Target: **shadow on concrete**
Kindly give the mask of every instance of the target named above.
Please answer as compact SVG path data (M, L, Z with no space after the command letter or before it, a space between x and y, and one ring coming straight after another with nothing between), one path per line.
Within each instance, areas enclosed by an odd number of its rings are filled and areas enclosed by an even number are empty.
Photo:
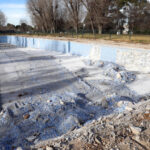
M5 64L14 63L21 62L32 61L36 61L45 60L43 61L55 59L55 57L51 56L36 56L34 57L29 57L26 59L19 59L7 61L0 61L0 64Z
M64 89L69 86L71 85L79 79L75 77L74 77L72 78L71 78L55 81L52 80L52 81L47 81L47 83L39 84L35 85L33 84L32 86L32 83L26 86L28 87L20 89L15 90L15 89L10 92L1 93L1 98L2 96L1 103L2 104L9 103L17 99L16 98L17 96L19 100L20 97L26 98L24 97L31 97L37 95L41 93L42 94L53 92L56 92L57 90ZM47 79L49 79L50 80L50 76L44 76L45 81ZM30 80L27 81L25 78L24 82L30 82ZM16 83L14 83L12 81L11 86L12 86ZM38 81L40 78L41 77L38 77ZM6 85L9 86L9 83ZM4 97L4 101L3 99Z

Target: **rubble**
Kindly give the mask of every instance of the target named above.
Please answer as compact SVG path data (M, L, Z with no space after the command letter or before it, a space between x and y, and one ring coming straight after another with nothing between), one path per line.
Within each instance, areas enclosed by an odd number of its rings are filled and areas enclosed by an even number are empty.
M38 52L27 50L14 49L8 50L0 52L2 56L0 62L5 64L0 65L4 75L0 78L7 79L1 82L2 111L0 113L0 146L4 149L20 148L25 149L39 149L44 150L48 149L61 150L79 150L81 149L88 150L106 149L104 150L116 149L124 149L128 150L146 148L144 149L149 149L149 122L150 118L149 114L149 101L150 97L148 95L139 95L128 87L139 78L136 78L137 74L132 72L127 71L124 67L114 63L99 61L94 61L81 58L74 56L65 56L54 52L46 53L40 51ZM7 64L3 63L7 60ZM7 67L12 68L7 70ZM11 69L14 73L10 72Z
M150 121L147 119L143 118L145 110L146 105L150 103L150 100L141 103L136 105L136 109L131 112L133 113L127 112L126 111L126 115L118 114L112 114L106 117L102 118L97 121L92 122L89 124L78 130L73 131L72 133L68 133L57 140L48 140L44 142L39 143L35 146L33 146L36 150L36 148L41 146L48 145L53 146L53 143L60 141L61 141L61 148L57 148L53 147L57 150L60 149L64 149L66 150L70 148L70 144L72 146L72 150L82 149L87 150L95 150L99 149L99 150L103 149L107 150L114 149L125 150L123 149L130 150L138 149L145 150L149 150L150 148ZM78 132L82 133L75 138L73 138L76 133L78 133ZM70 137L69 141L66 137Z
M133 134L138 135L141 133L142 129L138 127L130 126L130 128Z
M27 119L31 116L28 114L27 114L23 115L24 120L25 119Z
M101 106L104 108L108 108L108 103L106 98L103 98L101 101Z
M46 150L54 150L52 147L46 146Z

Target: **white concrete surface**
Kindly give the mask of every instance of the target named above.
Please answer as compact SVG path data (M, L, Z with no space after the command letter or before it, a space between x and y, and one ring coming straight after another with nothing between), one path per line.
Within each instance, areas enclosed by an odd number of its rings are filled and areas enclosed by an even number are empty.
M137 74L137 78L133 83L128 85L128 87L131 88L129 89L133 91L138 95L145 95L150 94L150 74Z

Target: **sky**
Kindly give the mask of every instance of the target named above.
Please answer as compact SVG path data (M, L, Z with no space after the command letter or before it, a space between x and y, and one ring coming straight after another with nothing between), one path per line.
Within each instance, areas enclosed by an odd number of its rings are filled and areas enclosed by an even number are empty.
M31 24L31 22L29 18L29 15L26 8L26 4L27 0L0 0L0 10L5 14L7 19L7 23L10 23L16 25L20 24L20 19L24 19L27 20L28 23Z

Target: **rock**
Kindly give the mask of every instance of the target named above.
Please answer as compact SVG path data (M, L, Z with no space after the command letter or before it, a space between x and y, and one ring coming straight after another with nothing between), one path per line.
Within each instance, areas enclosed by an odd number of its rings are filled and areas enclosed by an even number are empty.
M134 109L132 107L128 106L127 106L124 108L128 111L132 111Z
M133 134L138 135L141 133L142 129L138 127L135 127L131 125L130 128Z
M48 103L52 102L52 100L47 100L47 104Z
M101 106L104 108L108 108L108 103L106 98L103 98L101 101Z
M46 150L54 150L52 147L46 146Z
M1 110L0 115L3 115L5 113L2 111Z
M27 119L31 116L28 114L27 114L23 115L24 120L25 119Z
M60 101L60 104L63 105L64 105L64 103L61 99Z
M23 150L22 147L17 147L16 150Z
M4 112L3 113L0 117L0 127L4 126L5 127L10 124L11 120L12 122L12 117L11 117L9 112L8 111L8 110Z
M117 73L116 77L118 80L122 80L122 77L120 73Z
M96 137L95 140L96 143L101 144L100 140Z
M29 136L31 137L27 137L26 140L30 142L33 142L36 138L36 136Z
M48 118L44 118L43 123L45 124L51 119Z
M121 106L125 103L123 101L119 101L117 104L118 107L123 107Z
M34 141L34 145L35 144L39 143L39 139L35 139Z
M123 114L118 114L118 117L117 115L116 119L120 119L122 116L123 118Z
M116 71L112 69L106 67L106 68L103 73L105 75L113 78L116 77Z
M61 145L60 141L59 143L55 143L54 146L56 147L60 147Z
M146 108L147 111L150 111L150 105L147 105Z
M127 81L129 83L134 81L136 78L136 77L132 72L128 72L124 70L125 71L119 71L121 72L117 73L116 77L118 80L122 80L121 81L126 83Z

